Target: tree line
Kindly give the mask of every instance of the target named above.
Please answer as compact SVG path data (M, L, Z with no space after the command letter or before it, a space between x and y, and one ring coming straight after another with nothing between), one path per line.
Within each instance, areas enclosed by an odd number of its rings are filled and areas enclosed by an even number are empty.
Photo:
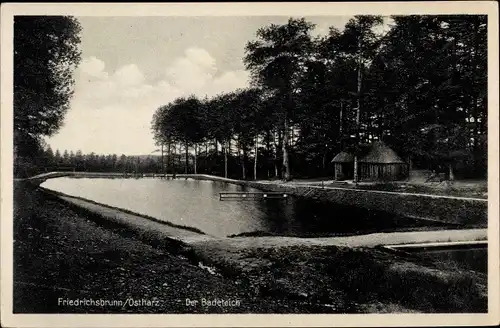
M111 172L134 173L159 173L161 168L160 163L159 156L151 155L133 156L110 154L104 155L93 152L85 154L80 150L75 152L65 150L62 152L58 149L54 152L50 146L47 146L44 151L39 157L39 165L47 171L73 170L77 171L98 172Z
M414 167L445 170L453 178L457 174L464 177L487 175L487 18L479 15L391 16L392 24L384 34L374 32L385 23L381 16L356 16L347 23L342 32L332 27L325 37L311 37L315 25L303 19L290 18L284 25L271 24L257 30L256 39L247 43L243 60L251 75L251 87L222 94L211 98L181 97L157 109L152 120L152 129L155 141L166 153L164 164L167 171L172 171L179 155L184 154L184 172L194 173L207 172L246 179L279 177L289 181L294 176L306 177L331 175L330 160L341 150L353 153L355 169L361 148L374 140L382 140Z

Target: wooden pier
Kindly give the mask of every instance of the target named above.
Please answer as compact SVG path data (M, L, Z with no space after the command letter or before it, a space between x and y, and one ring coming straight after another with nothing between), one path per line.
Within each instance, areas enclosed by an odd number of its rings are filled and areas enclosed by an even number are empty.
M289 196L288 194L279 192L220 192L219 195L221 201L226 200L243 200L243 201L247 200L252 201L272 199L277 199L288 200Z

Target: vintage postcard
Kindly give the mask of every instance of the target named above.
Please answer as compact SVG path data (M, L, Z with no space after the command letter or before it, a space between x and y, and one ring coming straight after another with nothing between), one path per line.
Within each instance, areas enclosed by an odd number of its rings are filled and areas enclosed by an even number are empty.
M3 4L1 8L2 81L1 108L1 324L6 327L325 326L391 326L484 325L499 324L498 9L496 1L450 2L366 3Z

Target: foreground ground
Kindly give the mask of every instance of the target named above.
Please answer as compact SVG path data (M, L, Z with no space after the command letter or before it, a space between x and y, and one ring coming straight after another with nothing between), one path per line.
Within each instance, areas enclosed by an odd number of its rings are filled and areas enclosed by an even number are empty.
M187 258L171 250L154 248L132 237L125 231L104 229L97 218L76 213L53 199L47 198L38 191L16 188L14 246L14 313L26 312L49 313L53 312L134 313L220 313L224 312L243 313L289 313L430 312L486 312L485 275L455 270L448 272L433 268L425 268L411 262L395 261L393 256L379 251L333 247L300 247L269 249L253 249L247 253L238 268L225 268L223 263L218 263L218 269L207 267L194 258ZM111 306L68 306L66 300L84 299L122 301ZM218 306L186 305L187 299L200 301L204 298L240 301L234 306Z

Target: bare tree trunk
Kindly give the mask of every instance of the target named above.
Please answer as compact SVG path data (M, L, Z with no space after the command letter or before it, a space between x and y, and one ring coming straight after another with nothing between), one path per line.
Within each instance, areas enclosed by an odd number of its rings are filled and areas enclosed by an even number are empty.
M327 174L326 173L327 162L328 148L328 144L325 144L325 149L322 162L323 171L323 175Z
M177 178L176 177L176 163L175 163L177 155L177 144L174 143L173 148L173 160L172 158L173 164L173 179Z
M224 174L225 178L228 178L228 158L227 156L228 150L227 148L229 147L225 146L223 150L224 150ZM226 145L229 143L227 142L226 142Z
M361 94L361 80L362 76L361 71L361 58L360 43L358 43L358 65L357 98L356 121L356 133L357 145L359 148L360 140L360 116ZM358 174L358 155L356 150L354 157L354 182L357 183L359 179Z
M270 134L271 134L269 130L266 133L266 149L267 157L266 161L267 177L269 179L271 174L269 165L271 152L270 138L271 138Z
M164 170L164 167L162 167L162 173L168 173L168 170L171 165L171 157L172 159L171 152L171 142L169 139L168 143L167 158L167 170Z
M185 174L188 174L189 156L188 153L188 142L186 139L185 144Z
M278 131L278 145L276 142L276 137L273 133L273 139L275 152L274 153L274 161L275 177L277 178L279 177L278 160L278 152L280 148L281 144L280 143L280 136Z
M194 147L194 174L197 174L197 145L195 142Z
M245 166L244 151L242 148L240 137L238 137L237 145L238 153L238 157L239 157L242 170L242 179L245 180L246 176L245 172L246 170Z
M288 136L289 138L288 129L288 120L285 116L284 124L283 143L282 147L283 157L283 179L286 181L290 181L290 171L289 167L288 148L287 150L288 142Z
M205 152L204 159L205 167L204 172L208 174L210 174L209 169L209 162L210 164L208 153L208 149L209 143L207 142L209 141L205 142Z
M413 163L411 155L408 155L407 160L407 173L406 171L407 176L406 179L409 180L411 179L411 173L413 169Z
M340 107L339 124L339 145L340 150L342 150L343 144L343 101L340 101Z
M255 149L254 166L254 180L257 180L257 170L258 152L258 134L256 134L255 137Z
M279 160L279 159L283 160L283 134L281 130L279 130L277 131L278 139L278 146L276 150L277 158L278 159L277 163L279 175L276 175L280 178L284 177L283 176L282 163L280 165ZM279 152L279 157L278 155Z
M478 114L479 110L478 105L478 96L476 86L476 75L474 74L472 75L473 105L472 103L473 111L473 117L474 121L473 132L474 136L473 137L473 153L476 154L479 148L478 135L479 137L479 129ZM474 23L474 35L473 56L470 57L470 61L472 62L470 66L473 66L473 71L476 71L477 67L477 61L479 44L478 43L478 37L479 23L477 18ZM474 160L474 164L476 171L478 167L477 160Z
M161 165L160 174L162 174L164 170L164 147L163 142L162 140L161 147Z
M244 148L242 151L242 179L245 180L246 180L246 164L245 166L246 160L246 152Z

